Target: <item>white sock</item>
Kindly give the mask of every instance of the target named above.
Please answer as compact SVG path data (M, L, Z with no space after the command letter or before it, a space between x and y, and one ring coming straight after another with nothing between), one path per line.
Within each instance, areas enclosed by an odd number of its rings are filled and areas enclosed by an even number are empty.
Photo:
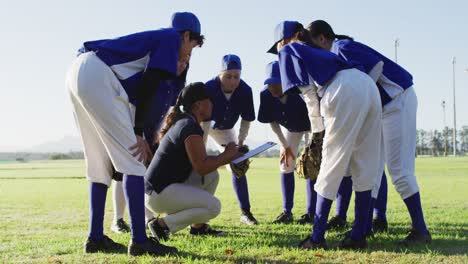
M126 206L126 202L123 189L122 181L114 181L113 190L113 196L114 216L114 223L116 223L118 219L120 219L124 217L125 208Z
M147 222L152 219L154 218L154 216L153 212L146 207L145 208L145 221Z

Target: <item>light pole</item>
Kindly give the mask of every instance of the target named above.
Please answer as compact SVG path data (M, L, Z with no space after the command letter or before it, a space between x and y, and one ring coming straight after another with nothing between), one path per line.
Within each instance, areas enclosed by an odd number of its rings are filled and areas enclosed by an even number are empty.
M443 115L443 121L444 127L443 131L444 137L444 156L447 156L447 147L448 143L447 138L447 132L446 119L445 102L446 101L442 101Z
M453 131L453 155L456 156L457 147L456 146L456 104L455 81L455 71L456 57L454 57L452 58L453 70L453 116L454 114L453 120L454 124Z
M399 38L397 38L394 40L395 54L395 63L399 62L398 61L397 49L399 46Z

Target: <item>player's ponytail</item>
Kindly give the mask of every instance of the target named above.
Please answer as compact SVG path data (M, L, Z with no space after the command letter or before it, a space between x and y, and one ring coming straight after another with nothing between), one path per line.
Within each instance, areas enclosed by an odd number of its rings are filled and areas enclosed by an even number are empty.
M340 40L345 39L353 40L353 38L349 36L345 35L339 35L335 34L331 26L326 21L322 20L315 20L308 25L307 29L311 38L316 38L322 35L326 38L332 41L336 39Z
M302 24L298 23L296 27L296 29L297 39L302 42L308 45L313 47L318 48L312 41L311 37L307 29L304 28Z
M181 93L180 93L176 101L176 103L168 112L164 120L163 125L159 132L159 134L158 141L163 138L163 137L176 121L183 117L183 113L181 109L183 104L182 102L182 98ZM158 143L160 142L155 142Z
M170 110L166 116L162 127L159 132L159 139L162 139L168 131L176 122L182 118L187 115L193 115L193 106L196 102L208 99L211 99L207 89L204 83L200 82L195 82L197 83L192 83L182 89L182 90L178 96L175 105Z

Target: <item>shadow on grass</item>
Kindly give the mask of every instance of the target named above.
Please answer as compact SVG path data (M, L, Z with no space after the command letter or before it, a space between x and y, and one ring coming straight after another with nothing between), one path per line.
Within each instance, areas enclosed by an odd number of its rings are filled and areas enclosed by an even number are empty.
M432 244L422 245L417 245L410 247L402 247L397 245L397 242L405 238L406 235L409 230L400 226L406 225L403 223L390 223L390 227L388 233L376 234L374 239L369 240L370 250L375 251L391 251L401 253L401 252L416 253L433 253L439 255L449 256L454 255L466 255L468 252L468 223L459 224L447 223L438 223L438 225L434 227L429 227L429 231L431 232L432 240Z
M291 263L291 261L279 260L271 258L258 258L238 256L229 255L217 256L205 256L190 252L180 252L177 256L183 260L189 258L195 260L202 261L205 263L212 263L218 261L226 263L234 262L235 263ZM294 263L310 263L310 260L306 261L294 261Z
M407 229L403 228L406 223L391 223L390 228L388 233L376 234L375 238L368 240L369 244L369 249L360 252L366 253L377 252L385 252L401 254L427 254L443 256L462 256L467 254L468 236L468 224L439 223L436 227L430 229L433 237L433 242L428 245L420 245L407 248L398 247L397 242L405 237ZM308 234L310 226L287 225L262 225L254 227L234 226L216 226L220 229L229 230L229 235L225 237L219 237L220 243L225 243L226 239L243 246L231 245L236 248L256 249L264 247L271 247L286 252L295 249L296 245ZM203 255L196 252L180 251L176 256L182 263L188 259L201 261L205 263L209 263L217 261L240 263L290 263L286 260L279 260L272 256L259 256L258 258L238 255L238 252L222 252L221 254ZM332 250L341 239L340 232L330 232L327 236L327 241ZM123 246L120 250L112 252L119 254L127 254L127 248ZM290 261L297 263L309 263L313 260L309 258L306 262L295 259ZM197 243L197 240L205 238L198 237L194 240L188 240L184 243ZM318 259L314 259L320 261L325 261Z
M400 253L433 254L447 256L466 255L468 252L468 224L439 223L434 227L430 227L430 231L433 239L431 244L416 245L409 247L398 246L398 242L407 236L408 229L401 227L407 223L390 223L391 225L387 233L376 234L374 238L368 240L369 248L366 252L382 251ZM242 244L247 247L255 248L261 246L283 248L286 250L295 248L299 242L306 237L309 231L304 231L304 226L291 225L287 232L283 229L287 226L277 225L268 226L262 225L260 226L251 228L245 227L234 227L230 233L230 238L240 237L245 238ZM330 232L327 236L327 241L330 247L334 248L342 238L339 232ZM271 260L261 260L269 262Z

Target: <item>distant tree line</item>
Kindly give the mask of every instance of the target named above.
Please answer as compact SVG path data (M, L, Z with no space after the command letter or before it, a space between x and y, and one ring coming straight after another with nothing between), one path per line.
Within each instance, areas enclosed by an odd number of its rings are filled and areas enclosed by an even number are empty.
M48 159L53 160L63 160L80 159L84 159L84 153L82 152L70 152L66 153L51 153L48 158Z
M67 153L51 153L29 152L0 152L0 161L10 161L27 162L33 160L57 160L80 159L84 159L84 154L80 151L71 151Z
M453 128L446 127L444 130L430 130L418 129L416 135L416 156L444 156L453 155ZM11 161L26 162L32 160L59 160L80 159L84 159L84 155L82 151L71 151L67 153L41 153L19 152L0 152L0 161ZM457 130L457 155L468 155L468 126L463 126ZM279 148L272 148L260 154L259 157L279 157ZM208 155L219 155L219 150L208 149L207 151ZM302 151L305 142L301 142L300 151Z
M453 128L446 127L444 130L428 130L418 129L416 137L416 155L421 155L442 156L453 155ZM456 139L457 149L457 155L466 155L468 152L468 126L463 126L457 130L457 135Z

